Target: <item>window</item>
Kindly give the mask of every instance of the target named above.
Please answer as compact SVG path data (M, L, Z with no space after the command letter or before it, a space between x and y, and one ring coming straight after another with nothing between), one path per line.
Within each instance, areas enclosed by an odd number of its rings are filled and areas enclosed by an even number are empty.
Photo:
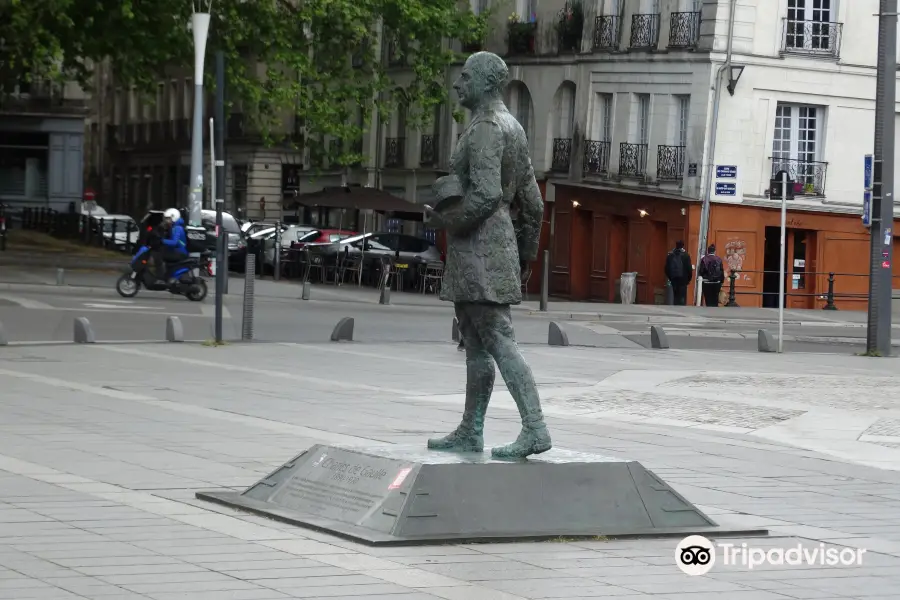
M575 95L572 87L567 85L561 89L557 109L558 122L557 125L557 138L571 139L573 129L575 106Z
M835 33L832 29L832 0L788 0L785 35L785 48L789 50L799 50L818 51L831 49L833 45L832 40Z
M802 186L801 193L824 192L821 188L824 183L824 165L818 162L822 152L820 143L824 114L823 107L779 103L776 109L776 114L773 138L772 169L773 176L781 170L787 171L790 177Z
M183 99L182 108L183 106L182 118L185 118L192 113L193 78L186 78L183 90Z
M519 16L521 21L526 22L531 21L531 16L536 14L536 0L517 0L515 4L515 11Z
M610 142L612 138L612 124L613 94L601 94L601 122L600 141Z
M687 145L687 136L689 117L690 96L680 95L676 96L677 104L677 130L676 145L683 147Z
M638 97L638 143L646 145L649 141L650 101L650 94L640 94Z
M470 0L470 5L471 9L474 14L479 15L487 11L489 4L489 0Z
M179 118L178 109L178 100L179 96L178 91L178 82L174 80L170 81L169 100L169 115L168 117L170 121Z
M248 169L247 165L234 165L232 168L232 175L233 179L232 186L232 210L239 218L243 218L246 209L248 186Z

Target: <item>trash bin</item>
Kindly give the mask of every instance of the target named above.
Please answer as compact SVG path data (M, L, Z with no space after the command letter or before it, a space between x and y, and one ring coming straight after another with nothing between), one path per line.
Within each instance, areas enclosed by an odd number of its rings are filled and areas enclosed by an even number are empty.
M621 304L634 304L636 292L636 280L637 272L628 272L622 273L620 286Z

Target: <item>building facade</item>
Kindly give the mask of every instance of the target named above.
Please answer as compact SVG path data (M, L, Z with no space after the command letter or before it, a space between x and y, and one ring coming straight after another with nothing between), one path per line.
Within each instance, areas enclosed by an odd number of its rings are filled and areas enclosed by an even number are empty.
M702 202L707 195L711 201L709 239L737 274L738 303L747 306L777 305L780 201L769 197L770 180L777 172L788 171L796 198L788 205L787 264L788 306L822 307L829 273L834 271L838 307L863 308L867 287L869 230L862 224L863 158L873 147L877 19L872 10L850 10L850 3L836 0L583 0L579 2L518 0L495 11L496 26L484 46L505 56L511 70L509 105L529 134L536 170L546 178L546 198L551 206L551 294L582 300L614 301L621 272L637 272L639 302L659 302L665 293L664 259L677 240L685 241L696 263ZM733 6L732 69L724 74L717 118L714 100L717 74L726 57ZM713 152L710 141L715 127L717 141Z
M85 116L87 112L87 104L84 92L75 84L54 84L36 82L30 85L20 84L13 90L0 98L0 203L13 208L50 208L60 211L79 210L84 190L83 184Z

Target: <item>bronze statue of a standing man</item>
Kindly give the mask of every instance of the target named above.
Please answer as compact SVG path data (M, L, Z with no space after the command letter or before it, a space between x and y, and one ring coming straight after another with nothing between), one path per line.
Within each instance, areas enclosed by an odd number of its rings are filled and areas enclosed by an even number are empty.
M460 425L447 436L428 440L428 448L461 451L483 451L483 425L495 378L494 360L521 414L522 430L513 443L491 449L494 458L522 458L551 449L551 439L544 421L534 377L515 341L510 305L521 303L522 276L537 256L543 204L530 159L525 131L504 105L502 95L508 81L508 67L498 55L481 51L469 57L454 87L461 104L472 111L472 117L451 158L451 174L436 181L433 188L439 201L458 199L458 208L447 210L425 208L431 225L447 231L447 256L441 298L453 302L466 353L467 377L465 409Z

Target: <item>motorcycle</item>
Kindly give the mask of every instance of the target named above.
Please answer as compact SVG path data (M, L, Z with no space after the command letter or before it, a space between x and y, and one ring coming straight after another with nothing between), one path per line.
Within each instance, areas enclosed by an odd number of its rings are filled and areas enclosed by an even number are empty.
M130 271L122 275L116 282L116 290L121 297L130 298L136 296L141 287L151 291L168 291L173 294L183 295L191 301L200 302L207 296L208 290L206 282L201 276L201 272L213 277L213 268L209 253L203 253L200 259L192 258L187 258L176 263L170 263L166 264L169 275L165 283L158 283L149 266L151 262L150 250L149 246L143 246L135 253L130 265ZM172 279L176 279L172 285L167 282Z

